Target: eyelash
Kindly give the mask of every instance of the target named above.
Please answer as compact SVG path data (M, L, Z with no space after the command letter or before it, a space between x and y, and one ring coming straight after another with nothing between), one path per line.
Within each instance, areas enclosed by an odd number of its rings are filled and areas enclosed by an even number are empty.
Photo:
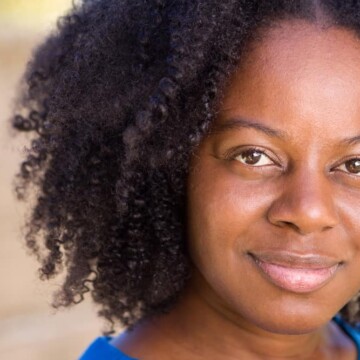
M359 172L356 173L352 172L347 169L346 168L346 163L348 163L358 161L360 162L360 158L359 157L355 157L344 161L334 169L338 169L338 170L351 175L353 176L360 177L360 170L359 168ZM339 169L340 167L344 167L346 169Z
M280 166L280 161L273 160L275 156L270 156L267 151L262 148L254 147L245 147L247 148L235 149L231 149L225 154L225 158L230 161L232 160L237 161L246 166L252 167L256 168L257 167L261 168L262 167L274 165ZM273 164L259 165L255 165L247 164L237 159L240 156L247 152L251 153L251 152L255 153L255 152L260 154L260 156L264 156L268 158ZM333 168L333 170L337 170L356 177L360 177L360 170L357 172L350 172L346 166L347 163L359 161L360 162L360 157L354 157L341 162L341 164ZM343 169L340 168L343 167Z
M247 152L252 153L250 152L256 153L254 152L261 154L259 155L264 156L267 158L272 162L272 165L279 165L279 161L274 160L274 156L269 155L267 150L266 152L263 148L251 147L242 147L241 149L237 148L238 149L230 149L227 153L226 151L225 157L226 159L231 161L232 160L237 161L241 163L246 166L253 167L255 168L258 167L270 166L271 164L263 165L255 165L247 164L237 159L239 157Z

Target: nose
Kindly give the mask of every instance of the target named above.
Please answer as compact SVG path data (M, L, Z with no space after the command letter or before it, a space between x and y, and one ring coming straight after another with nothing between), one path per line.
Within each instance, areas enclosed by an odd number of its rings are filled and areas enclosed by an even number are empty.
M330 181L324 174L305 172L302 175L294 173L290 175L283 185L280 195L276 199L271 205L267 214L269 221L276 226L292 228L297 232L304 235L321 232L335 227L338 223L338 216L334 202L334 196Z

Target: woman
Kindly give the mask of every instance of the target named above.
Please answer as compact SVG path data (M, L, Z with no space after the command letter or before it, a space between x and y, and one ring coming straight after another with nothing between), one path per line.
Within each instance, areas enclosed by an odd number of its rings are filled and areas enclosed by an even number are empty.
M62 21L58 30L38 49L27 71L28 88L23 98L21 114L14 118L15 129L34 132L31 151L22 165L17 189L20 197L34 184L39 194L28 225L27 244L42 262L42 278L51 278L65 265L68 274L60 292L54 296L54 307L67 306L81 301L87 291L100 306L99 314L113 325L105 335L113 334L116 322L129 328L123 335L98 337L80 359L188 359L359 359L360 334L355 325L359 318L360 262L360 34L360 1L186 1L86 0Z

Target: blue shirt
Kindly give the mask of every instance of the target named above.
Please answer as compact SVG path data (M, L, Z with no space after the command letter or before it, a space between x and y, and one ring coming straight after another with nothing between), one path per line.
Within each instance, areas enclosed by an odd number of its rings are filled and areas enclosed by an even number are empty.
M351 326L343 320L338 316L335 316L333 319L339 326L350 338L354 343L356 347L357 351L357 359L360 360L360 328L359 326L353 327Z
M78 360L136 360L120 352L117 348L110 344L112 338L103 336L96 338L93 342L85 351ZM351 326L345 322L338 316L333 319L339 326L352 340L355 343L358 355L358 360L360 360L360 328L355 328Z
M126 355L121 352L114 346L110 344L111 337L103 336L96 338L80 357L79 360L137 360Z

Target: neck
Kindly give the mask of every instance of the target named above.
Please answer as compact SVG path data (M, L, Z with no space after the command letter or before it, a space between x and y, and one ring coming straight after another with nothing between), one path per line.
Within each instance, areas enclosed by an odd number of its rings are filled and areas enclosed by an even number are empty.
M333 332L333 327L328 325L318 331L303 335L285 335L269 333L248 324L242 319L232 317L226 310L217 308L216 304L209 303L198 294L190 291L182 299L176 307L169 315L152 321L153 325L163 332L166 337L189 353L193 353L194 359L207 359L211 358L228 359L237 359L241 358L254 359L262 359L311 358L322 359L314 356L321 353L329 342ZM189 355L186 359L193 359Z
M196 281L192 281L185 290L181 298L169 314L157 317L142 323L119 342L114 344L135 358L152 358L149 354L154 354L154 358L161 360L170 358L175 360L185 358L190 360L213 359L232 360L241 358L252 359L322 359L332 358L334 353L338 354L337 359L348 359L349 353L354 354L355 350L354 345L340 330L335 324L331 323L310 333L298 335L275 334L259 328L249 323L243 318L233 314L218 302L212 300L198 285Z

